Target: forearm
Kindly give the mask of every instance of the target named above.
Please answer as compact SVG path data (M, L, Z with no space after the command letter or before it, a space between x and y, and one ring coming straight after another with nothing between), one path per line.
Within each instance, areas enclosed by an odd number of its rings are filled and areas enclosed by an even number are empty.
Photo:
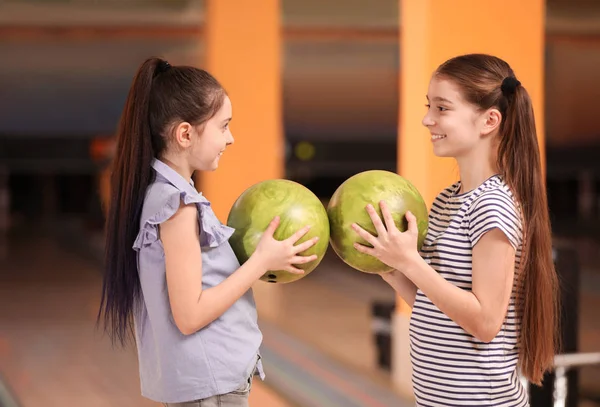
M191 330L194 332L209 324L224 313L240 298L247 292L262 274L266 271L256 258L252 256L242 266L222 282L215 286L201 291L197 301L194 305L194 325Z
M408 278L399 271L395 271L391 275L382 277L411 308L414 306L417 290L417 286Z
M491 340L489 333L492 329L486 325L486 319L480 302L476 296L471 292L462 289L447 281L419 256L415 256L409 263L409 265L401 268L404 275L414 283L441 311L470 334L483 341Z

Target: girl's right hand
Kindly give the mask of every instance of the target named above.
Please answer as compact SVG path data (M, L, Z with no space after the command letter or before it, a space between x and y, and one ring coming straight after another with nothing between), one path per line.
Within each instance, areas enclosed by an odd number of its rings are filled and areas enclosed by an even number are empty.
M268 271L273 271L284 270L294 274L303 274L304 270L294 267L294 265L303 264L313 261L317 259L317 255L305 256L301 256L297 254L308 249L318 242L318 236L298 245L294 244L309 231L310 226L306 226L298 231L288 238L282 241L276 240L273 235L279 225L280 219L277 215L270 223L260 240L253 255L259 259L263 267Z

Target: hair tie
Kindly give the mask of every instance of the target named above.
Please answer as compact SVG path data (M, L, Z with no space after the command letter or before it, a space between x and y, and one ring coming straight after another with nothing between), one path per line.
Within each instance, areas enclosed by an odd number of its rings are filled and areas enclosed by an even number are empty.
M516 77L512 76L508 76L502 81L501 88L503 95L507 97L513 95L516 91L517 87L521 85L521 83Z
M157 65L155 74L160 74L164 72L165 72L171 68L171 66L168 62L164 60L160 60Z

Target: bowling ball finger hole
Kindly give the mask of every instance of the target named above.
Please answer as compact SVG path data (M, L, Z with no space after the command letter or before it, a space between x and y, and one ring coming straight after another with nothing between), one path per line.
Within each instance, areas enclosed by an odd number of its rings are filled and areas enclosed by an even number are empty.
M268 276L267 274L268 282L271 283L275 283L277 278L278 277L274 274L269 274Z

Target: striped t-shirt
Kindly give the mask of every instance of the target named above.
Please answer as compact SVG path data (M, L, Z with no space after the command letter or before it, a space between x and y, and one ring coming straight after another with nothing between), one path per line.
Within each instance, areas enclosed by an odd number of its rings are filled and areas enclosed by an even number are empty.
M527 394L519 379L517 364L518 358L518 321L515 309L514 289L510 301L507 315L497 336L489 343L482 342L467 332L442 312L418 289L412 312L410 326L411 359L413 370L413 387L418 406L528 406ZM472 249L485 232L497 227L504 232L516 250L516 268L520 259L522 240L522 226L518 207L510 190L500 175L494 175L474 190L459 195L460 181L440 193L432 205L429 217L429 230L420 255L449 282L467 291L472 291Z

